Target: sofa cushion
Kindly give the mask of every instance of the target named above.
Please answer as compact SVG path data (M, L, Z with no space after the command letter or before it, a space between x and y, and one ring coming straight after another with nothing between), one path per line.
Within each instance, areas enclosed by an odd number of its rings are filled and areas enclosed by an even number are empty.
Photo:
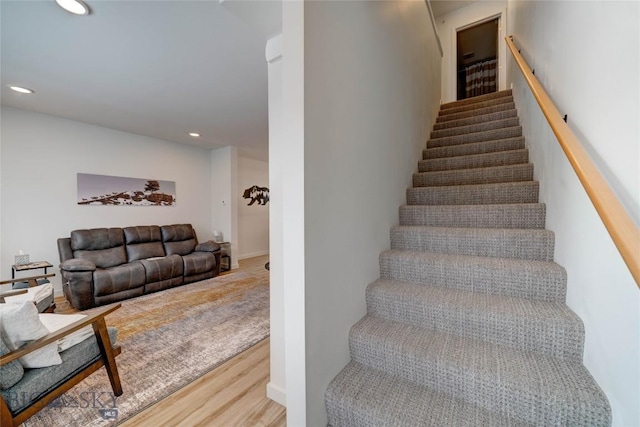
M4 390L10 388L19 381L23 376L24 372L24 368L18 360L13 361L0 367L0 389ZM7 354L11 351L6 345L2 339L0 339L0 356L3 356Z
M22 380L9 389L0 391L11 412L15 414L24 409L32 403L54 389L61 383L67 380L73 373L97 360L100 356L100 352L95 335L60 353L62 364L45 368L25 370ZM116 343L117 333L116 328L107 328L112 345Z
M126 253L124 246L124 236L121 228L98 228L87 230L75 230L71 232L71 247L75 258L85 259L91 261L99 268L107 268L126 263L127 262Z
M61 269L67 271L93 271L96 269L96 265L92 262L86 259L79 259L73 258L63 262L60 266Z
M137 226L135 227L126 227L123 229L125 238L126 248L128 261L133 261L155 257L162 257L165 255L164 248L162 244L160 226Z
M141 287L145 284L145 270L143 266L140 262L137 261L105 269L98 269L93 272L93 278L94 296L104 296L131 289Z
M151 283L183 276L184 269L182 257L174 254L164 257L141 260L140 263L144 266L145 270L147 284Z
M98 250L107 249L124 245L124 236L121 228L97 228L95 229L75 230L71 232L70 236L71 242L71 248L74 252L80 250Z
M183 256L184 268L184 276L186 277L198 274L201 274L213 271L216 265L215 255L210 252L195 252L188 255Z
M194 251L194 249L198 242L196 238L195 232L190 224L181 224L177 225L161 226L162 239L166 254L169 255L175 254L182 255L186 255Z
M150 258L161 257L165 256L164 248L161 242L159 241L157 242L153 242L134 244L130 244L126 246L127 256L129 262L134 261Z
M126 252L124 246L119 246L114 248L99 250L92 250L86 251L82 250L74 251L74 257L80 259L88 260L94 263L97 268L107 268L116 266L127 263Z
M43 325L38 315L38 311L33 302L28 301L18 304L9 304L11 303L0 304L0 333L2 340L10 350L14 351L31 341L41 338L49 334L49 330ZM20 358L20 363L26 368L40 368L60 364L61 360L57 350L57 344L54 342L30 353Z
M215 242L211 241L206 241L208 242L199 243L194 249L195 251L202 252L214 252L221 249L221 245Z
M150 226L139 226L127 227L123 228L124 238L127 245L131 244L153 242L162 242L162 237L160 227L155 225Z

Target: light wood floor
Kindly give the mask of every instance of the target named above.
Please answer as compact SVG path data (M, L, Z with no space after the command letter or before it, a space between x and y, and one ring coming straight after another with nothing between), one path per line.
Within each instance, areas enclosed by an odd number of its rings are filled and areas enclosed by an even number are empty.
M286 425L286 412L284 407L266 397L266 386L269 381L269 339L267 338L194 382L157 403L143 412L121 424L125 427L142 426L210 426L214 427L259 426L279 427ZM262 256L239 261L240 270L249 272L263 269L268 257ZM63 300L55 302L63 312L62 305L67 303Z

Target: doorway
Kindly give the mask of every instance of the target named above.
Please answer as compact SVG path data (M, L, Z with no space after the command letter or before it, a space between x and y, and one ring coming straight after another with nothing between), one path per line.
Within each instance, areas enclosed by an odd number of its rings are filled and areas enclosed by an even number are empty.
M497 91L498 83L498 51L499 17L457 31L457 42L456 46L457 54L457 99L459 100Z

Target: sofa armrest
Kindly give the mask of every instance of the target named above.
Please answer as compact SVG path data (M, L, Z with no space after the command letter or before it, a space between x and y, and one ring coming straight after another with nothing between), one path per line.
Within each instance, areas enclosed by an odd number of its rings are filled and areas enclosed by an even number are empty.
M94 296L94 286L93 277L96 267L94 263L88 260L82 259L70 259L60 264L60 271L62 278L62 283L63 291L68 301L76 308L80 310L85 310L95 306Z
M74 258L65 261L60 264L60 269L66 271L92 271L96 270L96 265L89 260L83 259Z
M206 241L208 242L204 242L197 244L194 250L197 252L215 252L220 250L221 248L219 244L212 241Z
M98 310L93 314L89 315L84 319L79 320L57 331L53 332L18 349L10 352L5 355L0 357L0 366L3 366L49 344L58 340L63 337L75 332L89 325L93 326L96 338L102 349L103 344L107 352L111 353L113 347L105 344L110 343L108 339L108 335L100 333L101 327L105 325L104 317L117 309L121 307L121 303L116 305L110 306ZM106 335L108 342L103 342Z

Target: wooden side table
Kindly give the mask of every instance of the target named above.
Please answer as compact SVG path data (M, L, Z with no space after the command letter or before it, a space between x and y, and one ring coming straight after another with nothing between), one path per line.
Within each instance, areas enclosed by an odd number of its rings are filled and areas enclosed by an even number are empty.
M23 264L17 265L16 264L12 265L12 279L15 279L15 273L19 271L24 271L38 269L44 269L44 274L47 274L47 269L53 266L52 264L46 261L35 261L27 264Z
M220 256L221 264L221 272L226 272L231 270L231 251L230 242L218 242L218 243L221 247L221 258ZM226 266L222 263L222 259L226 260Z

